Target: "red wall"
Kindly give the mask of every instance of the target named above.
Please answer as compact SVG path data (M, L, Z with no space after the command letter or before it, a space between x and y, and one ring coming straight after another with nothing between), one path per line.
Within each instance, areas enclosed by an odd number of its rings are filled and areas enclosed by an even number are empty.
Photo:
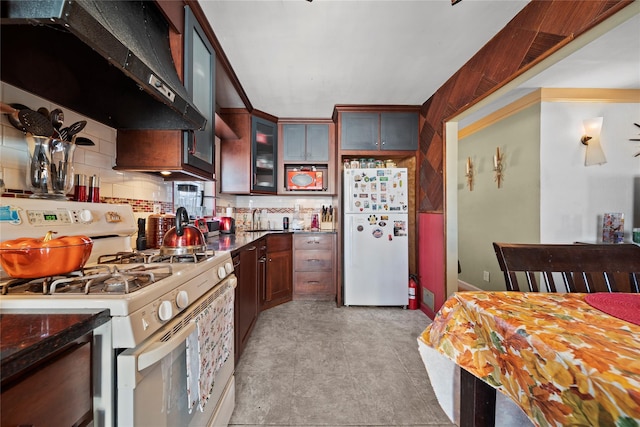
M420 307L423 312L433 319L435 314L443 304L446 298L445 279L445 270L444 217L443 213L419 213L418 218L418 276L420 288L426 288L434 294L434 306L435 312L422 301L422 289L420 289L420 299L421 303Z

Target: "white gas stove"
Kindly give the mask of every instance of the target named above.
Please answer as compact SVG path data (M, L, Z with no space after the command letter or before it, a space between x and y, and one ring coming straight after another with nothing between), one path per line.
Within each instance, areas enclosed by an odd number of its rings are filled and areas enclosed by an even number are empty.
M133 252L131 237L137 228L131 205L69 202L37 199L3 199L0 214L0 235L4 241L24 237L42 237L48 231L57 231L57 236L72 235L88 235L94 243L90 258L84 269L65 276L29 280L11 279L2 271L3 278L0 282L0 305L4 308L53 309L100 308L109 309L113 318L120 318L114 321L114 348L132 348L158 330L164 324L228 276L233 274L233 266L229 252L209 252L193 257L161 258L156 250Z
M124 407L114 405L115 395L123 393L122 400L135 394L135 380L132 386L127 378L137 378L138 348L153 348L141 356L148 366L150 353L164 359L169 343L173 346L171 351L185 349L186 332L195 330L194 320L201 312L209 310L216 298L228 291L232 293L236 283L230 252L207 252L171 258L158 256L158 250L132 251L132 236L138 228L131 205L71 202L36 199L16 199L2 198L0 208L0 236L3 241L24 237L43 237L47 231L57 232L57 236L74 235L87 235L93 240L93 248L89 260L83 269L66 275L28 280L10 278L4 271L0 271L0 308L5 309L108 309L112 318L106 333L100 331L101 387L94 401L97 419L101 419L100 425L133 424L140 414L129 402ZM209 424L215 404L210 404L208 414L185 414L180 420L181 425L189 425L195 418L200 423ZM219 401L229 394L226 385L233 382L233 353L231 353L230 365L221 370L227 375L221 385ZM128 372L126 358L135 360L133 372ZM161 394L170 395L172 390L160 390ZM159 399L157 405L169 404ZM156 425L162 425L162 421L155 420Z

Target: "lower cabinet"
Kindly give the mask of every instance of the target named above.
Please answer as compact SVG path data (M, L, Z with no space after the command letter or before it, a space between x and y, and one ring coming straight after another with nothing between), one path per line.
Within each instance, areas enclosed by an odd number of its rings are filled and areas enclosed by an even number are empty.
M282 234L271 234L266 236L266 251L265 280L262 291L264 302L261 308L264 310L292 300L292 236L289 232Z
M237 282L235 293L234 315L235 319L235 361L238 361L247 343L257 318L259 312L257 287L258 273L258 249L256 243L244 247L232 256Z
M1 426L18 426L25 425L40 426L82 426L89 425L93 419L91 379L91 344L92 334L89 334L68 346L65 350L44 361L39 368L34 368L11 384L4 384L0 398Z
M309 233L297 234L293 238L294 244L293 300L334 300L336 295L335 289L336 277L336 264L335 233L329 233L315 234Z

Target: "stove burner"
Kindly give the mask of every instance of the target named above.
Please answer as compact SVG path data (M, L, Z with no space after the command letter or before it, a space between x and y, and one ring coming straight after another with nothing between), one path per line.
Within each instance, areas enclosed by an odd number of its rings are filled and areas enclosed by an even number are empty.
M13 294L26 294L30 293L45 294L92 294L96 293L113 294L128 294L136 291L172 275L174 269L168 264L147 266L141 265L123 268L115 266L98 265L63 276L50 277L35 279L12 279L2 284L2 294L8 294L10 289Z
M98 264L132 264L149 263L148 258L153 255L135 251L137 252L118 252L114 254L109 254L101 255L98 259Z
M177 254L156 254L149 257L148 262L151 263L161 263L165 262L174 263L196 263L209 258L215 256L215 251L212 250L208 250L204 252L193 253Z

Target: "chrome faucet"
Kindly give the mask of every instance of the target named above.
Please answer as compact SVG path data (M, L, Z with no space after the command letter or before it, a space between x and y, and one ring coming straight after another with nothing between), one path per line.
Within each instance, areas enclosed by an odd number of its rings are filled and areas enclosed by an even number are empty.
M255 222L256 214L257 212L258 214L258 219L260 218L259 209L256 209L258 208L252 210L252 229L255 230L260 228L256 226L256 220Z

